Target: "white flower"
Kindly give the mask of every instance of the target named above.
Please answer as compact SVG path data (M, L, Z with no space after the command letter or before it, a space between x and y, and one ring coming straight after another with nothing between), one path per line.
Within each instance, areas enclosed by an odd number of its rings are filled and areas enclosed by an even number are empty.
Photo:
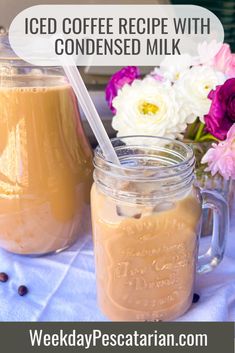
M186 113L183 109L183 106L175 91L174 87L167 83L159 82L152 78L148 77L143 80L135 80L131 85L125 84L113 101L113 105L116 109L116 114L113 119L112 125L114 129L118 131L117 136L136 135L158 136L162 137L175 138L179 136L186 128L187 124Z
M184 72L192 65L193 65L193 58L188 54L181 54L183 55L166 56L162 62L161 63L159 68L155 68L153 72L151 74L152 76L157 75L162 76L165 80L169 80L172 82L174 82L179 79Z
M216 71L212 68L208 66L196 66L184 72L180 79L175 83L175 88L177 92L180 99L185 101L185 105L189 115L191 115L190 122L193 122L198 116L203 123L204 121L204 115L208 113L212 101L208 97L209 92L218 85L223 84L225 80L225 75L220 72Z
M219 51L222 45L222 43L219 43L215 40L213 40L209 43L205 41L201 43L199 43L197 48L198 54L198 59L197 57L198 64L211 65L212 65L214 58Z

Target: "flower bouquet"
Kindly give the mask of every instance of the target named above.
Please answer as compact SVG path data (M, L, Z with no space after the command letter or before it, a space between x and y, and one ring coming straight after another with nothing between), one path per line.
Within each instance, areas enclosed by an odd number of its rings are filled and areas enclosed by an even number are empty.
M178 139L182 139L194 148L196 159L196 175L199 186L209 189L215 189L222 193L227 198L232 198L232 182L235 178L235 54L232 54L229 45L213 42L209 44L203 42L198 48L198 57L192 57L187 54L171 57L167 57L162 61L161 65L144 78L140 77L140 70L136 67L125 67L112 76L106 88L106 99L110 108L114 115L112 125L117 132L117 136L136 135L150 135Z

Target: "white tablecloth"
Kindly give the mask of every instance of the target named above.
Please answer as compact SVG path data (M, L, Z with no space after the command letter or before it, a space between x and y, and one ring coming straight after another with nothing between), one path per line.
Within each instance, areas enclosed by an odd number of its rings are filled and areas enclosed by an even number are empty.
M87 234L69 249L59 254L35 258L13 255L0 249L0 272L5 272L9 274L9 281L5 283L0 283L0 321L101 321L106 320L98 308L96 301L96 291L93 250L91 234ZM224 260L217 269L210 273L197 276L196 292L200 294L200 301L192 306L190 310L177 321L235 321L235 218L232 222ZM17 293L17 287L24 283L29 289L29 294L21 298ZM209 240L207 236L202 241L204 246Z

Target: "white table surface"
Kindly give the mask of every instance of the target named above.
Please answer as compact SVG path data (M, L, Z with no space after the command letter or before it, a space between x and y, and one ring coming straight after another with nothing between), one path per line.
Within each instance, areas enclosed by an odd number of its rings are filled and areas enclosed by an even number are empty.
M73 247L59 254L34 258L14 255L0 249L0 272L7 272L10 276L8 283L0 283L0 321L101 321L106 320L98 308L96 300L96 289L94 267L94 258L91 234L84 234L83 238L78 240ZM190 310L177 321L235 321L235 218L232 222L224 260L217 269L210 273L198 276L195 291L200 294L200 301L192 306ZM17 287L22 284L28 285L29 293L24 297L20 297L17 293ZM207 236L202 240L204 247L209 240Z

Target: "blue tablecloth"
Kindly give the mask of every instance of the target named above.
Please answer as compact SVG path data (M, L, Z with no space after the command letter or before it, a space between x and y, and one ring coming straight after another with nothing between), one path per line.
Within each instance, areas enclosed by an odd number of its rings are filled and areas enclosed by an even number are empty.
M94 268L94 258L91 234L84 234L83 238L78 240L76 244L68 250L58 254L35 258L13 255L0 249L0 272L7 272L10 278L8 282L0 284L0 321L101 321L106 320L98 308L96 300L96 288ZM190 310L177 321L235 321L235 220L233 220L231 226L225 257L219 267L210 273L197 276L196 292L200 294L200 301L192 306ZM28 295L21 297L17 294L17 287L22 284L28 285L29 291ZM202 245L206 247L209 240L208 237L202 239Z

